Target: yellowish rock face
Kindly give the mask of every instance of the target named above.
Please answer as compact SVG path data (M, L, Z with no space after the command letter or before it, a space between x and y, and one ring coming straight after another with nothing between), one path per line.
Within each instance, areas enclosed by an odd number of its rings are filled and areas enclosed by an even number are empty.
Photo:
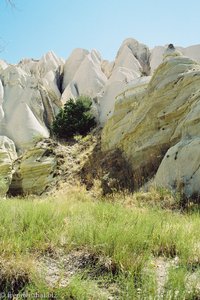
M189 138L200 137L200 64L176 52L171 55L168 52L163 62L155 71L149 84L138 90L136 86L125 98L119 97L116 101L114 114L106 124L102 134L102 150L108 150L118 148L122 150L125 156L132 165L133 170L149 175L155 173L167 150L180 141Z
M54 172L56 168L57 164L57 160L56 155L52 146L53 145L48 144L44 142L39 142L36 146L27 150L19 160L15 162L15 170L11 184L10 189L11 194L15 195L20 194L40 194L46 190L54 179Z

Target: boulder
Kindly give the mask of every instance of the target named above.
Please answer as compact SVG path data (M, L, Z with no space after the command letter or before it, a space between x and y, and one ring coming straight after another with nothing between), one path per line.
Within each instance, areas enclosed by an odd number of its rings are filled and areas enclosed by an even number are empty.
M3 196L6 194L9 188L10 183L11 183L13 171L13 164L14 162L17 158L17 154L15 148L14 142L5 136L0 136L0 195Z
M188 197L197 196L199 199L200 193L200 184L199 180L200 176L200 137L194 137L192 138L186 138L182 140L174 146L169 149L163 159L159 167L154 180L154 184L157 186L163 187L174 190L174 191L178 190L179 191Z

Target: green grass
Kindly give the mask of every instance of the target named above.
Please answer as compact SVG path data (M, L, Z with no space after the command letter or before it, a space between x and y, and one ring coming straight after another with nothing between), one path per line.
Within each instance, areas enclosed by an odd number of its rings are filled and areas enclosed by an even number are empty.
M173 299L186 299L188 300L199 299L200 292L199 288L200 287L196 288L198 286L200 278L199 274L190 274L185 266L179 266L181 267L174 268L170 268L169 273L168 279L165 285L164 298L165 299L170 299L170 297ZM189 276L191 276L191 279L189 279Z
M40 256L53 255L60 249L67 253L76 249L84 249L98 256L109 257L117 267L117 272L109 274L110 280L116 282L120 288L119 299L143 299L150 296L156 298L157 286L155 269L152 265L155 257L162 256L171 261L177 255L179 259L178 267L171 268L165 287L165 300L172 293L179 289L181 295L178 299L186 295L188 299L195 299L183 288L188 275L200 270L200 238L199 234L200 220L198 211L186 214L175 211L165 210L155 206L130 204L130 196L127 196L129 206L109 201L94 199L81 188L71 190L60 196L39 199L33 198L0 200L0 258L3 265L9 262L2 275L5 279L4 283L0 284L0 292L13 289L12 282L21 275L25 280L23 290L41 291L52 292L52 288L48 287L40 276L36 275L35 262ZM107 282L104 274L100 274L97 278L89 276L75 277L66 288L56 287L53 291L57 299L104 299L106 295L101 296L99 292L98 280ZM195 294L195 286L191 292ZM120 202L126 203L126 199Z

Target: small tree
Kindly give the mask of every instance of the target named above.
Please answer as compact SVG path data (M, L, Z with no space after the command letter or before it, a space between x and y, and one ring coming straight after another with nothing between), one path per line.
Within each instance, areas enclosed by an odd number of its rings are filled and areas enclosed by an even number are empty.
M96 122L94 116L90 113L92 102L90 98L85 96L81 96L76 99L77 100L70 99L65 103L64 108L62 108L56 117L54 122L53 123L52 130L55 135L60 138L68 138L72 137L77 134L86 135L96 124Z

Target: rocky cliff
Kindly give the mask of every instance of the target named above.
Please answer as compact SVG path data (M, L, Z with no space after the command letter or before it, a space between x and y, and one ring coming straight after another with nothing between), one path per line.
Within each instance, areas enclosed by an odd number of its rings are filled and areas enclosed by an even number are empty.
M40 60L24 59L16 65L12 65L0 60L0 132L2 147L2 168L1 177L4 183L4 190L8 190L11 180L13 193L20 190L24 193L35 192L40 193L44 186L48 186L52 178L56 164L56 155L46 156L44 146L39 146L32 148L36 142L49 137L51 124L59 110L69 98L75 98L80 95L89 95L93 100L93 111L98 122L103 129L102 140L102 147L103 151L120 149L132 167L135 174L135 183L139 184L144 176L149 178L157 173L155 180L156 184L167 186L190 186L185 189L189 195L197 191L199 187L191 188L191 184L198 186L194 178L199 173L193 169L186 174L181 170L177 173L173 171L173 176L167 173L170 165L182 164L191 145L195 145L196 149L198 142L192 140L199 137L198 107L199 99L199 73L200 49L199 45L183 48L164 47L160 46L151 50L145 45L133 39L127 39L122 44L114 61L110 62L103 59L97 50L75 49L66 61L58 57L52 52L45 54ZM182 152L180 156L175 155L175 164L173 164L172 153L177 152L176 147ZM40 177L42 169L45 169L44 178ZM14 162L20 154L24 155ZM176 170L182 169L177 165ZM35 179L38 185L33 183ZM165 153L169 151L164 158Z

